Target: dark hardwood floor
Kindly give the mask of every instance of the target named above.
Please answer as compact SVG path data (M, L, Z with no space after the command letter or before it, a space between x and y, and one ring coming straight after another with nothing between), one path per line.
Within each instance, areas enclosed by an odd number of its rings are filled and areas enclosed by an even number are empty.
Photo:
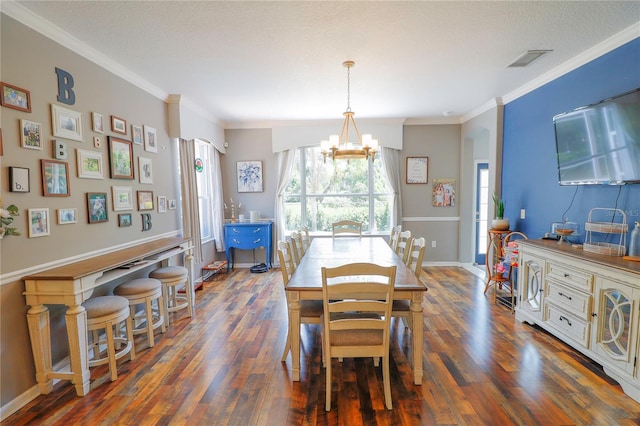
M484 281L461 268L431 267L422 275L429 287L424 300L424 378L422 386L415 386L407 356L411 340L401 321L394 320L391 363L393 411L385 410L381 372L370 359L334 361L333 411L324 412L325 379L320 357L320 327L303 325L301 382L290 382L290 356L285 365L280 360L286 336L287 312L279 269L258 275L242 269L218 276L197 293L197 315L191 320L179 312L167 333L157 336L156 346L148 350L144 336L139 336L137 360L120 363L117 382L109 382L106 365L92 369L92 391L84 398L77 397L73 387L66 381L57 384L51 394L40 396L2 423L8 425L38 424L53 425L326 425L623 425L640 424L640 405L624 394L619 386L602 372L600 367L550 335L534 327L516 322L511 312L483 295Z

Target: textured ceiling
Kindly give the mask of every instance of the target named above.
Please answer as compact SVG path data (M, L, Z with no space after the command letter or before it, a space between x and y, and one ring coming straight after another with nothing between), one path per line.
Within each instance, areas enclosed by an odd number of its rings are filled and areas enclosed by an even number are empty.
M357 63L351 72L351 106L357 117L426 119L436 117L465 115L493 100L518 90L623 31L640 32L640 1L498 1L328 2L322 1L288 2L204 1L19 1L15 7L28 9L104 55L159 90L171 94L180 94L190 103L228 127L240 127L259 122L340 118L347 104L347 74L341 63L349 58ZM554 49L527 68L506 68L508 64L527 49Z

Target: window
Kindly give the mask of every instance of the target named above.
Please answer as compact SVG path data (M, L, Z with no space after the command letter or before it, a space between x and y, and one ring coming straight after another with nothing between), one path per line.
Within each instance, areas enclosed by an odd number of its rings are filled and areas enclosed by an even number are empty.
M213 238L212 220L213 204L212 164L211 151L212 147L209 143L195 139L195 156L196 160L202 160L202 171L196 171L197 186L199 205L199 211L201 238L203 242Z
M355 220L363 223L363 232L370 233L386 231L390 229L391 211L393 200L393 195L380 159L374 162L361 160L335 160L328 159L325 163L319 146L301 148L296 151L295 166L285 196L286 222L286 231L292 231L306 225L311 232L331 232L331 223L343 219Z

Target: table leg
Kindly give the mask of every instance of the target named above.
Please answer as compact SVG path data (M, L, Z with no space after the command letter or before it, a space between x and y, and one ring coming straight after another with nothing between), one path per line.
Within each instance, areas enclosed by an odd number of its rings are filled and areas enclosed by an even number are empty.
M70 307L67 311L65 316L67 329L72 377L72 382L76 388L76 392L78 396L85 396L90 391L90 375L88 361L87 328L87 317L85 308L80 305Z
M423 366L422 362L424 329L423 310L422 304L423 296L423 291L413 292L411 298L410 309L412 317L412 323L413 327L412 334L413 365L414 377L414 385L421 385L423 377Z
M287 291L289 318L289 334L291 341L292 371L293 381L300 381L300 311L299 292Z
M52 391L53 381L49 376L52 371L50 328L49 309L43 305L35 305L30 307L27 313L27 318L30 337L33 355L36 371L36 379L40 388L41 394L47 394Z

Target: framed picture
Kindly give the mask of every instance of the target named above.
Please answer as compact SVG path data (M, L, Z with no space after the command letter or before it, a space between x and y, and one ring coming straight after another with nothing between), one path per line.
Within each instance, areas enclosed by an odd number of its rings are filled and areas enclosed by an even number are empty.
M26 193L30 192L30 172L28 168L14 167L9 167L10 192L19 192Z
M77 221L77 208L65 208L63 209L58 209L57 212L58 224L62 225L76 223Z
M132 187L120 186L113 186L112 191L114 211L133 210L133 194Z
M88 222L91 224L93 223L108 222L107 197L107 193L89 192L87 195Z
M428 183L428 157L406 157L406 184L424 184Z
M143 184L153 184L152 164L152 160L149 158L139 157L139 182Z
M138 209L139 211L148 210L153 210L154 208L153 195L153 191L137 191L137 197Z
M104 133L104 127L103 118L102 114L96 113L97 112L92 112L92 128L94 132L100 133Z
M29 149L42 150L42 128L41 124L30 120L20 119L21 137L21 147Z
M133 144L142 145L143 143L143 131L141 126L133 125L131 125L132 139Z
M166 213L167 209L167 200L166 196L158 196L157 199L157 205L158 213Z
M50 227L49 208L34 208L32 209L28 209L29 237L30 238L40 237L50 235Z
M31 112L30 91L2 82L0 82L0 88L3 96L0 99L0 104L6 107L30 113Z
M263 176L262 161L242 161L237 163L237 182L238 192L263 192Z
M125 135L127 134L126 124L126 120L123 119L112 115L111 118L111 127L113 132Z
M134 179L133 152L132 143L128 141L109 136L109 146L110 164L111 178L118 179Z
M81 113L62 107L58 105L52 104L51 107L53 131L54 136L78 141L82 141L82 117Z
M132 225L132 217L131 213L126 213L122 214L118 214L118 226L121 227L127 227Z
M149 126L144 125L144 146L146 151L158 153L157 142L156 133L156 129Z
M63 197L70 196L69 179L69 170L68 163L63 161L42 159L41 164L43 192L43 196L54 196Z
M77 165L78 178L99 179L104 179L103 166L103 156L101 152L76 149Z
M176 209L177 204L175 199L170 199L168 203L168 207L171 211L172 210Z
M450 207L455 206L455 196L456 192L455 188L456 180L454 179L433 179L433 207Z
M0 156L3 156L3 151L2 134L2 130L0 127Z

